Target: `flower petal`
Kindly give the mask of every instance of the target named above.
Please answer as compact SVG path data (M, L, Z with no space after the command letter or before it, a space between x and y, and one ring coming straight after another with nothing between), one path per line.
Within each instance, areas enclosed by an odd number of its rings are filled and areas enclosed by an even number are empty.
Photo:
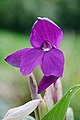
M5 58L4 60L10 64L11 65L15 67L20 67L20 63L21 57L24 52L29 50L29 48L25 48L20 50L19 50L14 53L13 53Z
M20 72L21 71L23 75L27 75L31 73L35 67L41 64L43 55L44 53L45 52L41 50L36 48L33 48L27 52L24 53L21 58L20 68Z
M30 37L30 41L33 47L40 47L41 46L43 42L48 41L51 43L53 43L51 44L57 48L60 46L60 43L63 37L63 33L60 28L61 27L59 27L52 21L47 18L42 18L38 17L38 19L34 24L32 28L32 29Z
M40 99L35 99L37 100L33 100L23 105L9 110L6 114L3 120L21 120L27 116L34 111L37 106L38 106L41 101Z
M53 83L55 83L58 78L58 77L52 75L50 76L44 76L40 82L38 86L38 93L40 93L48 87Z
M42 69L42 70L45 76L48 76L53 75L59 77L61 77L63 72L64 66L64 56L62 52L59 50L54 48L49 51L45 52L42 62L42 67L41 65Z

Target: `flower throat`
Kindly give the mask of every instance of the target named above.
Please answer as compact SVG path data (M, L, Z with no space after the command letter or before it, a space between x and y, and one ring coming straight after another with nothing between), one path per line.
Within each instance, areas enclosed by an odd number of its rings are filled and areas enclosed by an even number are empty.
M52 47L53 47L51 43L47 41L46 41L41 45L41 49L45 51L50 51L48 50L52 49Z

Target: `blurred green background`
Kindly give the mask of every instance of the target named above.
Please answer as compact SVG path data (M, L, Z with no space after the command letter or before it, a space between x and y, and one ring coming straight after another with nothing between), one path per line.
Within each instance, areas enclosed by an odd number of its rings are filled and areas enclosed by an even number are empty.
M1 120L9 108L17 106L22 104L30 100L30 95L27 82L27 77L22 76L18 69L11 66L4 61L4 58L11 53L22 48L27 47L31 47L29 41L29 35L33 24L37 18L39 16L43 17L47 17L51 19L55 22L61 27L64 32L64 37L60 47L63 52L64 52L65 56L65 66L64 73L62 78L63 92L64 93L72 86L76 84L80 84L80 0L30 0L0 0L0 120ZM80 90L74 97L71 102L70 107L71 105L74 111L75 120L80 120ZM35 68L34 73L38 82L41 79L42 75L40 69Z

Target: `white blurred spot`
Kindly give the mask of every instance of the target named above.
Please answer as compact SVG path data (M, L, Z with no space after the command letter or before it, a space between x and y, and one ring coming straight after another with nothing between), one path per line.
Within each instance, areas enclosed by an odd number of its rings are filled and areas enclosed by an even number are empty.
M51 49L49 48L43 48L44 51L49 51Z
M72 90L69 91L72 92Z

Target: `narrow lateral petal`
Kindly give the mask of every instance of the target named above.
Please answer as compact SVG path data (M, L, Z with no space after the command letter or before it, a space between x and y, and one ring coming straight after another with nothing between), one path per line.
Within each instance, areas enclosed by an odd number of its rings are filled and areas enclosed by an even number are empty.
M60 43L63 37L63 33L61 29L59 29L61 28L57 26L54 22L47 18L44 18L38 17L38 19L34 24L32 28L31 34L30 37L30 41L33 47L40 47L41 46L43 42L47 41L51 43L51 44L57 48L60 46Z
M41 65L42 69L42 70L45 76L48 76L53 75L59 77L61 77L63 72L64 66L64 56L62 52L59 50L54 48L49 51L45 52L42 62L42 67Z
M38 86L38 93L40 93L47 88L53 83L55 83L58 78L58 77L52 75L50 76L44 76L40 82Z
M31 73L35 67L41 64L42 62L42 58L44 53L45 52L41 50L36 48L32 48L32 49L24 53L21 58L20 68L20 72L21 71L23 75L27 75Z
M37 100L33 100L23 105L9 110L6 114L3 120L22 120L23 119L35 110L35 109L39 104L41 101L40 99L35 99Z
M4 59L4 60L10 64L11 65L15 67L20 67L20 62L22 54L30 49L31 48L26 48L19 50L14 53L11 54Z

